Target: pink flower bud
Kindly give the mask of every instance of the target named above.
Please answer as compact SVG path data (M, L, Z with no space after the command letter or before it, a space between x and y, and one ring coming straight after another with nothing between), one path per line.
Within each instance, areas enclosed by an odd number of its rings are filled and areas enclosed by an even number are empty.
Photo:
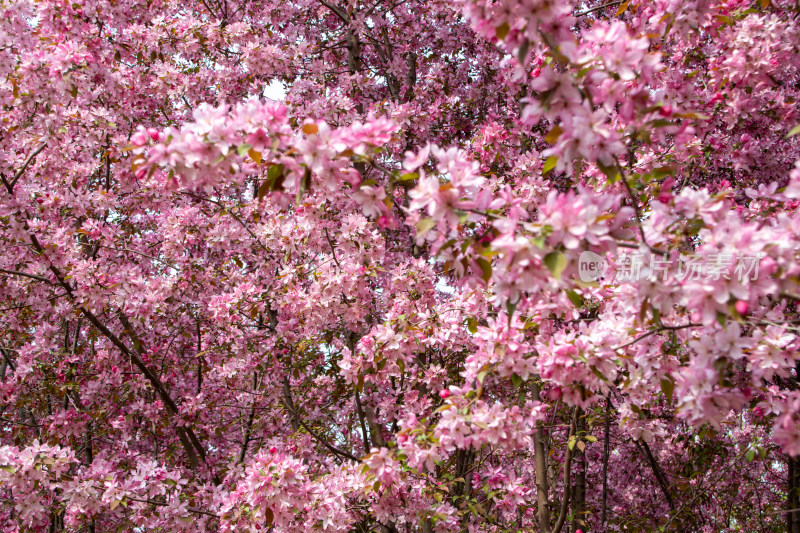
M273 446L269 449L270 453L274 454L278 452L277 447Z
M743 316L747 314L749 309L749 306L747 302L741 300L736 302L735 307L736 310L738 314Z
M668 117L672 115L673 110L671 106L669 105L665 105L660 108L659 113L664 117Z
M443 399L449 398L450 394L449 390L444 389L439 392L439 396Z
M537 67L532 71L531 77L536 78L541 74L541 68Z

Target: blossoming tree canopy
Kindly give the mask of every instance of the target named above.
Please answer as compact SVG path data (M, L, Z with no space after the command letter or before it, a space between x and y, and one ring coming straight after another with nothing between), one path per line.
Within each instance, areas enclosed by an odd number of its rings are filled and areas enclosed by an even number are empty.
M0 0L0 531L278 531L407 532L766 531L800 533L800 308L800 7L790 0L526 0L271 0L147 0Z

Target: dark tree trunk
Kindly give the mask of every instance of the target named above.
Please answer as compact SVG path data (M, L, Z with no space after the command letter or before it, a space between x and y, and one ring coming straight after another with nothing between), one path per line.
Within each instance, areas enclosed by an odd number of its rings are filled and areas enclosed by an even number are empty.
M537 489L537 516L541 533L550 533L550 520L548 496L549 489L548 484L547 459L547 452L544 432L541 423L537 423L534 436L535 478L535 482ZM541 402L540 393L540 388L538 384L534 382L531 387L533 399L538 402Z
M604 433L602 465L602 486L601 523L605 529L607 522L608 468L608 463L610 451L610 431L611 405L610 394L606 402L606 408L604 426Z
M573 508L574 518L571 529L572 533L576 533L579 529L585 532L586 526L585 520L586 464L586 453L576 445L575 450L576 458L578 465L578 469L575 476L575 481L573 501ZM586 426L585 413L579 408L577 413L576 434L579 441L585 443L586 431Z
M800 533L800 495L798 491L800 490L800 461L798 458L789 456L787 459L787 472L786 529L786 533Z

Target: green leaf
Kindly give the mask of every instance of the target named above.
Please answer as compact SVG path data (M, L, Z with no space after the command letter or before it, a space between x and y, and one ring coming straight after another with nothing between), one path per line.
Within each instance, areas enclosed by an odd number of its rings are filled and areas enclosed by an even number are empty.
M467 321L467 327L469 331L473 334L477 332L478 323L476 319L474 317L470 317Z
M546 174L553 170L556 167L558 159L556 156L549 156L546 160L543 167L543 174Z
M798 134L800 134L800 124L798 124L790 130L786 137L789 138L794 136Z
M570 63L569 59L562 53L560 45L549 49L549 54L557 63L561 65L566 65Z
M575 291L571 289L566 289L566 293L569 299L577 309L583 307L584 303L584 298Z
M590 365L590 368L595 375L600 379L603 381L607 382L608 380L594 365Z
M311 184L311 172L309 168L305 168L305 173L296 193L295 202L298 205Z
M506 302L508 320L510 325L510 323L514 313L519 303L519 300L513 303L510 300Z
M545 137L545 140L550 144L555 144L563 132L563 129L557 125L551 129Z
M661 385L661 389L665 396L672 402L674 390L674 383L671 378L666 378L662 378L660 383Z
M646 174L654 179L659 180L669 175L675 175L675 168L668 166L655 167L650 173Z
M519 387L523 384L524 380L518 375L515 373L511 376L512 383L515 387Z
M269 180L267 180L262 183L257 192L257 199L262 200L263 198L271 189L270 185Z
M618 168L614 165L609 165L607 166L599 162L597 164L600 169L607 177L612 183L617 181L620 175Z
M504 23L500 26L496 28L496 35L500 40L504 40L510 31L510 27L508 23Z
M282 189L282 184L284 177L284 166L281 164L276 164L269 167L267 174L267 178L263 184L260 187L257 194L259 199L262 199L269 191Z
M441 253L441 251L445 250L450 247L454 245L457 241L456 239L451 239L447 241L439 248L439 252Z
M418 221L416 226L417 228L417 237L425 234L429 231L434 227L435 227L436 223L432 218L423 218Z
M243 156L249 152L252 147L252 146L247 143L243 143L243 144L237 146L237 151L238 155Z
M559 252L554 251L546 255L543 260L547 267L555 277L560 278L567 265L567 259L565 255Z
M577 440L577 439L574 435L570 437L568 443L567 443L569 450L573 450L576 444Z
M487 283L489 282L492 276L492 267L490 262L482 257L478 257L476 261L480 268L482 272L482 279Z
M416 172L408 172L410 173L405 173L401 175L397 179L397 181L409 181L414 180L419 178L419 174Z
M748 450L746 454L746 458L748 462L752 462L754 459L756 451L753 449L752 448Z

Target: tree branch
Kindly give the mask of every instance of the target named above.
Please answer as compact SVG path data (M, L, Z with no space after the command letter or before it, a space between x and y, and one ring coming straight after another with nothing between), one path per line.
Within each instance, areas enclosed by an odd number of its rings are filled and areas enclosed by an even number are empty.
M560 533L566 519L571 492L571 473L572 451L569 447L569 439L575 434L575 430L577 423L577 419L578 407L573 408L572 421L567 442L567 447L564 466L564 492L559 515L552 529L553 533Z
M338 449L313 430L305 423L301 420L296 411L289 406L285 399L282 402L287 410L288 409L298 424L304 428L312 437L336 455L349 459L355 462L362 462L357 458L348 452Z
M620 0L612 2L592 8L591 8L581 12L577 12L573 14L576 18L584 16L603 9L621 4L623 0Z
M6 273L6 274L24 277L32 279L46 283L51 284L50 280L42 276L37 275L24 272L4 269L0 267L0 272Z
M21 167L17 172L12 180L7 186L8 192L11 194L15 185L20 178L24 173L39 153L45 148L47 143L45 141L36 149L31 153Z
M634 443L645 456L653 471L659 485L666 498L671 511L675 510L674 502L669 491L668 483L661 470L647 443L644 441L634 440Z

